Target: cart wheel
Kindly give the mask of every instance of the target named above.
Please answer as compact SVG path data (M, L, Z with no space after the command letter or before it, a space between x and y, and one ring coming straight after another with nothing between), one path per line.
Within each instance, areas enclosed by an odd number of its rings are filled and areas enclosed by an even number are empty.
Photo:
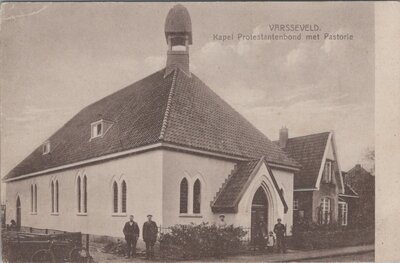
M88 251L84 248L75 248L70 252L69 257L70 262L91 262L91 257Z
M56 262L54 256L50 250L42 249L37 251L32 255L31 260L31 262L46 262L51 263Z

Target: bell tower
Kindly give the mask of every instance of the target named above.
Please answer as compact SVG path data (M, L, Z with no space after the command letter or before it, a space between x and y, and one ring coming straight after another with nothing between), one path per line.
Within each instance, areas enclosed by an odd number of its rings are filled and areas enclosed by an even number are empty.
M165 25L165 35L168 46L167 57L167 61L165 75L167 75L176 67L180 68L183 71L190 76L189 61L189 47L192 43L192 28L190 16L188 11L182 4L178 4L171 8L166 18Z

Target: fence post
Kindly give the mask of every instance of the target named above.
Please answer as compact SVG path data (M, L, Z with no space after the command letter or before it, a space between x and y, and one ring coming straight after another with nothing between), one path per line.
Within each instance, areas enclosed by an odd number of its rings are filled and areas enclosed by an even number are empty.
M30 227L30 233L34 232L33 231L32 227Z
M89 234L86 234L86 249L88 253L89 251Z
M48 229L46 227L45 232L47 235L48 233Z

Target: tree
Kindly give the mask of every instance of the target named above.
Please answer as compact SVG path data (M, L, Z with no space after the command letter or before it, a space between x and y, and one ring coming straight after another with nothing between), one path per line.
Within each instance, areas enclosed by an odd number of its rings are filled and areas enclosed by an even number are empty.
M375 150L372 146L372 148L367 148L365 153L364 158L363 158L366 163L367 168L368 166L369 172L373 175L375 175Z

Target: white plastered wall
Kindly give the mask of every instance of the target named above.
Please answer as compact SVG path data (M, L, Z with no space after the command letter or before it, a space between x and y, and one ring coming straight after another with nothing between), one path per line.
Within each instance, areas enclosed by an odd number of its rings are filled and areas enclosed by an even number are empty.
M183 224L207 222L211 223L215 223L218 218L211 210L211 203L214 199L216 194L223 183L228 177L234 168L235 163L230 161L175 151L165 151L163 157L163 179L163 221L165 226L170 226L176 224ZM179 214L180 195L180 183L183 178L187 178L189 187L188 198L188 214ZM193 184L198 178L201 183L201 214L193 214Z
M141 229L148 213L152 213L156 222L162 225L162 150L148 152L77 168L34 177L8 183L6 196L7 208L7 223L16 218L16 197L20 195L22 220L21 225L31 227L69 231L78 231L90 234L123 237L122 229L124 224L128 219L129 214L133 214ZM127 213L123 215L113 215L112 204L113 200L112 185L114 178L118 182L125 180L127 184ZM87 215L77 215L76 179L77 175L87 175L87 204L88 210ZM51 178L56 178L59 183L59 215L51 215ZM37 184L37 215L30 214L30 186L33 182Z

